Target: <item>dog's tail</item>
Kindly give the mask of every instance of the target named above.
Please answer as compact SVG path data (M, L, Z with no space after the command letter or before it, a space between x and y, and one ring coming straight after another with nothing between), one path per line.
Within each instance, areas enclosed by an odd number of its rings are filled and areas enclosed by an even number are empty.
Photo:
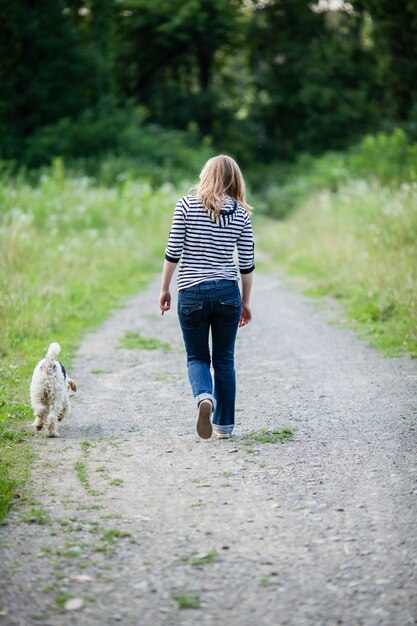
M48 366L52 365L55 360L61 349L59 344L55 342L51 343L45 356L46 364Z

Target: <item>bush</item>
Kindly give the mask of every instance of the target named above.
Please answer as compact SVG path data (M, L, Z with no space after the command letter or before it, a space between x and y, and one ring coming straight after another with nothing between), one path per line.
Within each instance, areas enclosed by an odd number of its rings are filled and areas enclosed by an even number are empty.
M85 174L96 177L102 182L109 184L116 182L120 176L138 179L147 179L157 186L168 180L195 179L200 169L211 153L210 144L206 142L202 144L197 133L162 128L154 124L146 124L144 112L137 108L126 108L98 113L92 110L84 111L78 119L62 119L55 125L43 127L28 139L24 161L29 168L38 168L50 164L55 157L62 157L71 170L78 174Z
M395 187L405 182L410 183L417 181L417 144L410 144L406 134L402 129L396 129L390 134L381 133L364 138L362 142L345 153L330 152L316 159L308 155L303 155L291 166L284 166L280 163L275 164L276 183L273 178L274 167L270 165L265 169L266 175L263 179L258 169L258 180L253 187L264 199L264 209L266 213L279 219L283 219L312 194L316 191L327 189L334 193L349 180L356 179L375 181L380 184Z

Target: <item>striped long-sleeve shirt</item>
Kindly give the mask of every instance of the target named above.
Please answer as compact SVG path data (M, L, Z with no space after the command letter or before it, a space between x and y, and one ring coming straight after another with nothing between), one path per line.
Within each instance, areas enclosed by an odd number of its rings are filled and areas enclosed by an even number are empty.
M202 282L217 279L226 279L238 281L238 272L233 259L235 246L237 246L239 270L241 274L253 272L254 268L254 246L251 220L246 210L233 199L228 197L222 209L219 217L215 220L213 211L207 211L195 195L189 195L181 198L178 202L175 209L169 238L165 253L165 257L168 261L175 262L181 261L178 277L178 289L180 290Z

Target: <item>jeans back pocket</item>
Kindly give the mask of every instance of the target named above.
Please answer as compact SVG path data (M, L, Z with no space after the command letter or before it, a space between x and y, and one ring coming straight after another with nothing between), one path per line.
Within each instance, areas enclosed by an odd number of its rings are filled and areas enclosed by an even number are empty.
M201 301L194 301L196 302L191 302L189 303L185 302L181 302L180 305L180 311L185 315L190 315L198 311L201 311L203 307L203 302Z

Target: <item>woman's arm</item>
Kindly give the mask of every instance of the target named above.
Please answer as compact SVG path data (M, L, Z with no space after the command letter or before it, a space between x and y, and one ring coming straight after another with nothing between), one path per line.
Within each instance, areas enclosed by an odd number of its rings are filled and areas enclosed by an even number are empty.
M164 313L170 309L171 297L169 289L172 277L174 273L177 266L177 263L166 260L165 259L163 267L161 287L159 302L161 313L162 316Z
M239 326L240 327L244 326L252 320L252 315L250 307L250 297L252 288L253 280L253 272L241 274L242 294L242 310L240 319Z
M171 280L182 254L186 229L185 222L187 210L187 206L184 198L181 198L178 202L174 211L173 219L169 237L165 252L165 259L163 268L161 290L159 302L161 315L170 309L171 297L169 290Z

